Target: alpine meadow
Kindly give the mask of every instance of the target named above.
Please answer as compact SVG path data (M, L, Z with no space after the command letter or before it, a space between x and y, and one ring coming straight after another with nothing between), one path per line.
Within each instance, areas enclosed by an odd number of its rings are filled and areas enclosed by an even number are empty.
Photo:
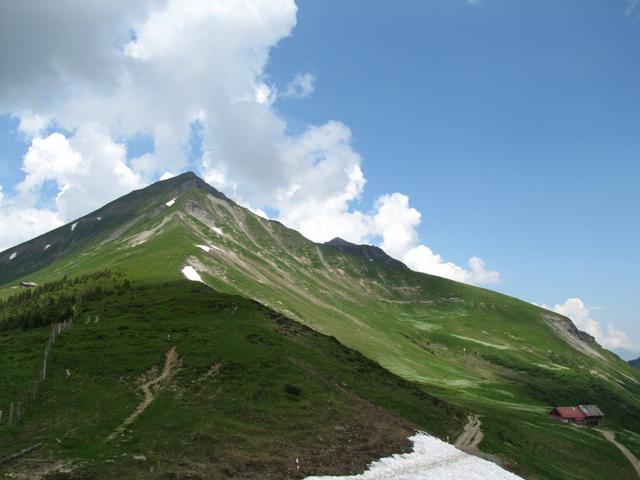
M1 0L0 15L0 480L640 480L640 161L640 0L401 0Z
M615 470L617 478L635 478L636 472L626 458L596 430L554 422L546 415L554 403L577 405L587 399L607 412L606 425L630 450L638 452L640 423L640 376L636 370L577 330L566 317L497 293L409 270L377 249L335 241L319 245L274 221L266 220L241 207L190 172L123 197L82 218L0 254L2 291L2 385L1 405L21 404L21 417L9 423L5 406L0 456L4 457L40 444L34 455L47 460L43 465L65 465L73 472L59 478L157 478L162 472L169 478L301 478L308 475L357 473L373 460L412 449L407 437L420 430L446 441L458 438L470 418L477 418L484 438L469 451L494 460L526 478L598 479ZM51 326L69 320L73 326L59 335L49 355L46 378L34 392ZM29 478L37 464L20 462L4 466L6 471ZM18 292L15 285L27 277L39 287ZM571 451L588 452L582 462L574 463Z

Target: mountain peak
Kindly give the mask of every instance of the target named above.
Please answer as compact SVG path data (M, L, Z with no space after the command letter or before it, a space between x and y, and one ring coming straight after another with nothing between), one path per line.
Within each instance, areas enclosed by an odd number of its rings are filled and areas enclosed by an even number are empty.
M199 189L207 192L218 198L228 200L228 198L221 192L216 189L192 171L188 171L174 177L156 182L156 183L146 188L148 189L156 187L157 189L171 188L175 189L176 193L181 193L184 191L192 189Z
M227 202L232 202L229 198L191 171L159 181L110 202L99 209L60 227L0 253L0 284L25 276L52 263L57 259L89 243L108 238L116 238L132 228L135 223L151 217L160 209L167 207L185 192L197 190Z
M408 267L400 261L395 259L390 256L380 248L372 245L359 245L345 240L339 237L335 237L335 238L325 243L325 245L335 248L347 253L363 258L367 260L376 262L391 268L402 270L408 270Z
M336 247L357 247L358 245L354 243L350 242L347 241L339 237L336 237L331 240L324 243L328 245Z

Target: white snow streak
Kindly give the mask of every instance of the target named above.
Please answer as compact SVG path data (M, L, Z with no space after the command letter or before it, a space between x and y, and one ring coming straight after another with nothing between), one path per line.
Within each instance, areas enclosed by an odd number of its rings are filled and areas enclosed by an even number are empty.
M191 266L185 266L182 270L183 275L189 280L194 281L196 281L204 283L201 278L197 271Z
M226 252L221 248L217 246L213 245L196 245L196 247L197 247L204 251L208 253L212 250L217 250L224 253Z
M71 227L71 231L73 232L76 228L78 224L78 222L76 222L72 224Z
M44 251L48 250L49 249L51 245L49 244L48 244L44 247Z
M98 216L97 218L96 216L97 221L102 221L102 217Z
M359 475L337 477L333 476L313 477L307 477L306 480L463 480L517 480L521 478L488 461L467 454L457 449L453 446L427 434L419 433L410 438L414 445L414 452L407 454L398 454L378 460L369 465L368 470Z
M168 207L174 206L173 205L175 204L176 200L176 198L174 198L164 204Z
M17 256L17 252L14 252L10 255L9 260L12 260L16 258Z
M213 226L211 226L211 229L217 234L222 236L223 234L222 228L221 230L220 228Z

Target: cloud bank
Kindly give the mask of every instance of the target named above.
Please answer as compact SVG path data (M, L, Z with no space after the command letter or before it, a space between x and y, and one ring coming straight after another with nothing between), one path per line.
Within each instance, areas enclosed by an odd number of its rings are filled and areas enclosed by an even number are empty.
M270 50L294 31L297 9L293 0L143 0L136 2L117 0L108 2L64 0L46 3L27 0L0 2L0 63L4 69L0 81L0 114L10 114L19 120L19 132L31 142L22 164L24 177L10 197L5 193L0 204L0 250L73 219L126 192L189 168L198 171L205 179L242 204L258 212L275 211L278 219L316 241L324 241L338 235L350 241L376 243L413 269L475 284L497 283L501 275L487 268L483 260L473 256L464 267L447 261L418 239L418 230L422 216L401 192L381 196L368 211L354 208L366 185L361 156L353 149L351 129L337 120L310 126L294 136L273 105L280 99L301 99L312 94L317 83L313 74L301 72L283 86L271 84L266 73ZM148 138L153 148L136 156L127 148L132 138ZM196 137L201 145L195 156L190 146ZM55 197L46 197L53 185Z

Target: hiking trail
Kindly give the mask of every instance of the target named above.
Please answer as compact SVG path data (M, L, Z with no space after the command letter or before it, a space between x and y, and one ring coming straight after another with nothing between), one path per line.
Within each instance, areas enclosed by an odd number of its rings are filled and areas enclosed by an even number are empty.
M640 460L630 451L623 445L616 440L614 432L598 429L597 429L605 438L608 441L617 447L624 455L633 466L639 478L640 478Z
M117 436L122 434L126 428L134 422L146 409L154 400L158 392L159 388L154 392L152 388L171 378L175 372L178 365L178 354L175 345L165 355L165 363L161 374L157 377L144 383L140 387L144 394L143 400L131 415L125 419L123 423L115 429L113 433L106 440L111 441Z
M465 426L463 431L455 442L454 446L459 449L478 449L479 444L483 441L484 435L481 429L481 421L477 415L469 416L469 421Z

